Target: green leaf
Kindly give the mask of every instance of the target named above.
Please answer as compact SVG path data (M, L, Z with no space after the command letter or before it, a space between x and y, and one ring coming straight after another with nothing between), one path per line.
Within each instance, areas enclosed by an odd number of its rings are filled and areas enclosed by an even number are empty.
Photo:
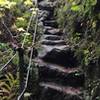
M76 5L74 6L72 6L71 9L73 11L80 11L80 6Z
M25 35L29 36L31 34L27 32L23 34L25 34Z
M63 12L64 10L66 12L68 8L66 4L63 8Z
M88 54L89 52L89 50L84 50L84 54Z
M97 4L97 0L91 0L91 5L93 6Z
M0 5L4 5L7 4L8 1L6 0L0 0Z
M24 31L23 27L21 27L16 29L20 32L24 32L25 30Z
M34 5L33 4L31 0L27 0L23 3L28 6Z
M18 28L22 27L26 27L27 23L27 20L26 19L22 17L18 17L15 23L15 24Z

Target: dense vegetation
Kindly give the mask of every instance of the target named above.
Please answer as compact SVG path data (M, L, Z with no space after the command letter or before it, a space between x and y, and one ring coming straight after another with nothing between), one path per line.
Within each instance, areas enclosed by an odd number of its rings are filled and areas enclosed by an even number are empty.
M22 47L26 48L25 51L25 55L28 55L28 51L29 53L31 47L34 46L37 47L38 47L35 43L32 45L32 38L33 40L32 34L34 33L37 13L37 8L35 4L30 0L0 0L0 100L15 100L18 95L19 87L19 58L16 50L17 50L18 47ZM29 62L27 58L26 59L26 63L28 67L28 62ZM39 37L39 34L38 36L36 39L40 38ZM40 27L38 28L42 31ZM10 59L14 58L13 59L13 60ZM38 44L37 42L36 44Z
M99 99L100 93L99 95L100 81L100 73L99 75L100 67L100 43L99 39L100 33L100 24L99 26L100 18L100 10L99 6L100 4L99 0L60 0L58 6L58 7L56 10L57 18L59 23L59 27L62 28L65 33L65 36L68 37L67 40L65 39L66 40L67 44L71 45L75 50L77 55L80 62L80 66L81 66L85 73L86 78L86 82L85 86L87 90L88 94L87 96L85 95L86 100L99 100L100 98Z
M78 58L80 66L84 71L86 79L86 83L85 86L86 90L85 95L84 93L86 99L84 100L100 100L100 39L99 41L100 33L100 25L99 27L100 21L100 7L99 9L100 4L99 0L59 0L55 9L55 16L59 24L59 28L61 28L65 34L65 39L66 43L72 47L75 50L77 58ZM38 10L35 4L30 0L0 0L0 68L15 54L14 47L21 46L26 35L26 38L24 42L25 54L26 56L28 52L27 49L32 46L32 33L34 32L34 28L36 24L35 19L37 11ZM0 89L3 90L3 94L0 94L0 100L14 100L11 98L15 98L18 94L19 82L19 78L18 74L19 74L18 68L19 64L18 55L16 55L16 57L8 64L6 68L2 69L4 70L0 72ZM36 41L35 45L33 47L38 48L40 44ZM43 33L40 31L43 31L41 27L42 26L40 26L37 33ZM38 34L36 38L39 40L40 35L42 34ZM5 79L4 80L1 78L5 77Z

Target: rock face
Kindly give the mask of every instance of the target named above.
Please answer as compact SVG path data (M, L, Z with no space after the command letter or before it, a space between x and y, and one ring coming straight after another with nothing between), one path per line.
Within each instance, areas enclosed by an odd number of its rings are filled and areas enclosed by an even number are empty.
M67 45L63 38L63 32L59 29L58 28L58 24L53 14L55 5L56 4L54 0L50 1L51 0L40 0L39 3L39 8L40 12L39 21L41 21L43 23L45 32L44 31L44 35L41 38L41 51L39 51L39 54L37 58L35 59L37 62L39 70L39 83L40 87L39 96L39 100L84 100L83 95L84 79L84 75L78 66L78 64L77 57L75 57L74 50L72 50L70 46Z

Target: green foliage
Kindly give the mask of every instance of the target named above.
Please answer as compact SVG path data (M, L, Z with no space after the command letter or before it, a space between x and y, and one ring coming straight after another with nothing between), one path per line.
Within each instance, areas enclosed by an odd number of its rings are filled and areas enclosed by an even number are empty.
M63 0L63 1L61 0L58 5L58 7L56 11L59 25L60 25L59 27L63 29L64 29L65 33L69 33L67 35L68 38L69 36L69 42L72 46L72 43L75 47L75 45L79 45L82 41L82 45L83 45L86 47L84 48L81 46L76 49L76 50L81 49L82 53L83 51L84 57L84 61L85 65L88 65L90 58L93 57L91 53L91 52L95 50L95 57L96 55L97 57L96 52L99 52L94 48L96 47L91 47L92 43L94 43L97 48L99 46L97 45L95 40L96 36L96 24L97 22L96 15L93 14L93 10L95 5L97 4L97 0ZM93 48L90 50L88 49Z
M33 15L34 18L36 14L36 9L31 0L1 0L0 3L0 19L3 19L8 28L12 31L17 35L23 35L22 30L26 31L27 29L27 28L31 14L34 13L34 17ZM30 26L28 30L34 30L33 29L34 23L35 22L31 23L31 28ZM1 32L2 34L0 35L3 35L5 31L4 30L6 29L2 29L2 24L1 26ZM33 33L31 31L29 32ZM8 19L10 20L5 20ZM22 43L22 40L21 41ZM31 43L31 40L30 41Z
M4 43L0 43L0 67L4 64L10 59L13 54L13 52L11 48L9 48L8 44Z
M7 0L0 0L0 7L1 7L5 8L10 9L17 4L16 3L16 2L11 1L13 2L11 2Z
M29 33L23 33L21 37L22 39L23 37L22 41L23 40L25 35L27 36L25 41L25 45L28 47L30 47L32 44L32 35Z
M22 17L18 17L15 22L15 25L19 28L24 27L22 28L26 27L27 23L27 21Z
M14 77L11 73L8 73L5 77L7 78L3 80L0 80L0 91L1 95L0 96L0 100L14 100L16 97L17 96L18 84L19 83L17 78L19 77L15 78Z
M24 39L25 38L25 46L23 47L27 48L31 46L32 44L32 38L33 38L32 34L34 31L35 21L33 21L29 22L29 20L32 14L33 14L33 19L35 18L37 9L33 4L32 0L0 0L0 21L4 20L4 22L8 29L11 31L12 35L14 35L16 39L19 44L22 44ZM17 75L16 77L9 73L5 76L7 78L0 80L0 100L16 100L17 93L18 89L18 79ZM9 44L4 41L2 41L6 43L0 43L0 67L1 67L11 58L14 53L12 49L10 49ZM10 69L11 72L14 68L14 72L17 69L19 60L18 55L17 54L16 56L7 66L7 68L4 72L8 71L8 73ZM1 36L8 37L6 36L7 32L9 34L7 30L1 22L0 24L0 38L1 40ZM32 23L31 24L31 25L28 24ZM27 63L29 63L28 61ZM2 72L1 74L3 74ZM38 30L39 32L39 29ZM26 39L25 37L26 36Z
M80 6L75 6L77 5L71 7L72 12L73 11L80 11Z
M8 49L8 45L4 43L0 43L0 50L3 51L7 50Z
M98 71L100 70L100 42L98 37L100 37L100 25L97 24L100 22L100 18L99 17L100 13L95 13L95 10L98 8L94 8L97 6L98 0L60 0L58 4L58 6L56 10L56 14L55 14L57 18L59 25L59 27L63 29L66 34L65 40L67 40L67 43L69 45L70 45L75 48L76 54L80 62L80 66L82 66L82 70L83 69L87 79L86 78L86 82L90 83L85 87L91 86L89 87L91 88L87 88L88 92L86 97L85 100L99 100L100 98L100 86L99 88L100 83L99 78L100 80L100 75ZM93 65L94 66L90 66L91 62ZM89 72L89 68L90 70L91 72ZM91 76L93 77L91 80ZM91 71L92 69L93 71ZM67 39L66 38L67 36Z

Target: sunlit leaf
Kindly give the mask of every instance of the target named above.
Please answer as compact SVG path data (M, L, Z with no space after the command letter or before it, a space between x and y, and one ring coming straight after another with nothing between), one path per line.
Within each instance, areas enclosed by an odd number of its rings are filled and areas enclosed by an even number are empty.
M4 0L0 0L0 5L4 5L3 6L5 5L10 1Z
M76 5L74 6L72 6L71 9L73 11L80 11L80 6Z
M27 23L27 20L26 19L22 17L18 17L15 23L18 28L22 27L26 27Z
M23 34L25 34L25 35L29 36L31 34L27 32Z
M28 6L29 4L29 6L34 4L32 2L31 0L27 0L23 3Z
M17 29L19 32L26 31L21 27Z

